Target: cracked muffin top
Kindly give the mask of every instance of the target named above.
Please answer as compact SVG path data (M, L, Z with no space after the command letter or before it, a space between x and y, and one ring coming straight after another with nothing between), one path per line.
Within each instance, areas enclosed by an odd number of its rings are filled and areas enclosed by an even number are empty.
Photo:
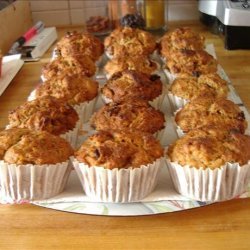
M170 57L173 52L177 50L185 49L190 50L203 50L204 48L205 38L200 34L192 30L191 28L187 27L180 27L182 28L178 28L171 32L167 32L161 39L160 46L161 44L161 52L162 56L166 58Z
M233 163L238 163L242 165L246 164L250 159L250 136L242 134L234 130L226 130L221 127L205 127L207 128L193 130L178 140L168 148L167 154L169 158L172 162L176 162L183 166L188 165L192 167L199 168L209 168L213 169L218 168L228 162Z
M104 67L104 71L108 74L108 78L112 76L115 73L122 71L129 70L133 70L147 74L153 74L158 68L158 64L147 57L142 55L132 56L134 57L127 56L117 57L113 59L108 61Z
M190 100L202 94L207 93L211 93L217 96L218 97L227 97L229 90L227 84L228 83L217 74L215 73L211 73L213 74L207 74L199 76L198 78L194 77L179 77L174 80L169 89L172 94L187 100Z
M58 136L56 136L44 131L32 131L28 129L20 128L11 128L13 129L4 130L0 132L0 159L8 163L13 164L53 164L64 162L68 160L71 155L73 155L73 150L69 144L66 140Z
M244 113L236 104L231 101L224 98L217 98L213 96L204 95L198 97L194 99L190 102L185 105L181 110L176 113L175 117L175 121L180 128L185 132L198 128L205 126L212 125L219 125L226 128L234 129L242 133L246 130L247 124Z
M175 74L178 76L185 75L193 76L197 77L203 74L216 73L217 71L217 66L218 64L216 59L211 55L205 51L203 50L195 50L197 51L191 50L184 49L180 50L174 51L168 59L166 63L166 69L170 71L170 73Z
M101 90L102 94L109 99L115 102L123 101L129 99L141 99L151 101L163 93L163 85L161 81L160 76L156 75L151 75L139 72L132 70L126 70L124 71L115 73L106 83Z
M42 68L42 76L47 80L48 80L52 77L63 74L72 75L77 74L90 77L94 75L96 71L96 67L94 62L90 59L90 57L83 55L79 56L79 55L73 55L65 57L60 56L48 63Z
M106 169L113 169L118 168L118 169L131 167L136 168L152 163L159 158L163 156L163 149L159 142L155 139L153 135L149 134L145 134L136 132L129 132L99 131L98 133L91 136L84 142L78 151L76 151L75 156L78 161L86 164L89 166L97 166L102 167Z
M90 78L76 74L70 76L66 74L61 75L53 77L42 84L36 89L35 94L35 99L44 96L52 96L56 98L60 99L70 105L77 105L84 102L89 101L93 99L97 96L98 92L98 82Z
M65 134L67 132L75 128L76 124L79 119L78 115L74 108L67 104L63 101L51 96L45 96L29 102L26 102L15 109L11 111L8 117L9 121L9 128L16 128L14 127L23 128L27 128L31 130L35 130L46 131L52 134L57 135Z
M105 38L104 43L105 48L108 54L115 57L120 56L127 55L131 56L144 55L148 56L150 54L154 51L156 47L156 43L154 37L148 32L139 29L128 27L120 27L116 29L109 35L109 36Z
M56 48L62 56L63 57L67 57L73 55L78 55L80 56L85 55L92 59L93 61L97 61L103 53L104 51L104 46L100 40L96 37L89 33L82 33L75 31L71 31L73 32L68 32L65 36L60 39L56 46Z
M164 128L164 123L165 121L163 113L155 109L151 106L145 101L139 100L131 100L130 102L116 103L110 103L105 105L96 112L92 117L91 122L91 126L98 130L109 130L136 131L153 134L160 130Z

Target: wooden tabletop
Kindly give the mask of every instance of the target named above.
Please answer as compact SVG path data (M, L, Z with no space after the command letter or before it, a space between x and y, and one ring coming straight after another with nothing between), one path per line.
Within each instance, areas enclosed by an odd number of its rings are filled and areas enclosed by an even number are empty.
M120 217L96 216L70 213L57 211L32 205L0 205L1 220L0 225L0 249L37 249L61 249L144 249L202 249L250 249L250 199L237 199L194 209L152 216ZM236 90L248 109L250 111L250 51L226 51L223 47L223 39L209 32L208 28L197 22L185 23L170 23L170 28L186 25L190 26L205 35L207 43L214 43L218 60L232 81ZM38 83L42 65L49 60L50 51L43 59L35 63L26 63L18 74L0 98L0 128L3 129L7 123L8 112L25 101L29 93ZM59 28L59 36L66 31L74 28L67 29Z

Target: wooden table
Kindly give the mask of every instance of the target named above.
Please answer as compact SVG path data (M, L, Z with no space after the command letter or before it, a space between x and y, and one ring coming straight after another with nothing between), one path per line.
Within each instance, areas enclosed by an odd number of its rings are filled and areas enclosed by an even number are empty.
M0 205L1 220L0 225L0 249L37 249L112 249L203 249L250 249L250 199L238 199L180 212L168 213L160 215L133 217L111 217L82 215L56 211L32 205ZM197 22L183 23L170 23L171 28L177 27L181 25L189 25L206 36L207 42L214 43L219 62L225 70L232 81L236 89L249 111L250 109L250 51L224 51L222 39L210 33L206 27ZM7 123L7 116L8 112L25 101L28 95L38 82L42 65L49 60L50 52L38 63L26 63L10 85L0 98L0 127L2 130ZM66 29L60 28L59 35L63 34Z

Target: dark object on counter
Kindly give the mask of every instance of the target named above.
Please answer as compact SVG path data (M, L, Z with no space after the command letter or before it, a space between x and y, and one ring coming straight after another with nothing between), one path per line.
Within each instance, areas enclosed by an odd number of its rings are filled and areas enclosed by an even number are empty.
M123 26L127 26L133 28L139 28L141 29L145 28L146 24L144 19L140 13L137 13L133 14L128 14L122 17L121 21L121 25Z
M92 33L104 31L108 29L109 27L109 21L108 17L102 16L92 16L86 21L87 31L90 32L94 32Z

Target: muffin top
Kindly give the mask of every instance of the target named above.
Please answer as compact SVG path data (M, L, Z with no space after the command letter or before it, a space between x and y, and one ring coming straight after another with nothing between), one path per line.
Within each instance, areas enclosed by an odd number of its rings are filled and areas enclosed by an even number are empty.
M205 39L201 34L194 32L191 28L187 27L180 27L182 28L178 28L171 32L167 32L161 39L160 46L161 44L161 53L164 57L168 58L174 51L183 49L192 50L203 50L204 48Z
M64 74L70 75L77 74L84 76L89 76L89 77L94 75L96 71L96 67L94 62L88 56L84 55L73 55L65 57L60 56L48 63L42 68L42 74L44 78L48 80L52 77L59 75Z
M245 119L244 112L236 104L231 101L224 98L217 98L213 96L205 95L196 98L187 104L177 113L175 117L175 121L180 128L185 132L198 128L209 125L220 125L229 128L237 130L243 133L247 127L247 123Z
M80 148L75 154L76 159L80 162L82 162L90 166L98 166L103 167L107 169L122 168L130 168L128 167L138 168L143 165L146 165L152 163L157 159L163 156L163 149L158 141L154 137L153 135L140 133L136 132L115 132L99 131L98 133L91 136L84 142Z
M93 99L97 96L98 92L98 82L97 82L90 78L76 74L77 75L71 75L64 74L57 76L53 77L46 81L37 88L35 92L35 98L39 98L43 96L52 96L62 100L66 103L70 105L77 105L84 102L89 101Z
M73 154L73 150L67 141L62 138L58 136L53 135L45 131L32 131L28 129L20 128L11 128L13 129L4 130L0 132L0 159L8 163L13 164L35 164L39 165L46 164L54 164L63 162L67 161L72 154Z
M154 37L149 33L145 31L139 29L128 27L120 27L116 29L109 35L109 36L105 38L104 43L105 48L108 53L109 54L115 57L124 55L125 54L132 56L142 55L146 55L146 56L150 54L154 51L156 47L156 43Z
M174 51L168 59L166 63L166 69L167 69L173 74L181 75L184 74L197 77L203 74L216 73L217 71L217 60L211 55L205 51L203 50L191 50L181 49L183 50L178 50Z
M132 56L127 56L117 57L113 59L108 61L104 67L104 71L111 77L114 73L126 70L133 70L147 74L153 74L155 70L156 71L158 67L157 63L151 60L147 57L142 55Z
M194 77L179 77L174 80L170 87L170 92L174 95L175 95L184 99L190 100L202 94L209 93L211 93L210 92L218 97L227 97L227 95L229 91L226 81L222 79L219 75L215 73L210 73L212 74L207 74L199 76L198 78Z
M78 115L74 108L67 104L63 101L51 96L45 96L29 102L26 102L18 107L10 113L8 117L9 121L9 127L12 128L16 127L23 128L27 128L31 130L35 130L46 131L52 134L56 135L60 135L65 133L75 128L76 124L79 119Z
M115 102L123 101L129 99L134 99L136 98L151 101L157 97L162 94L163 85L158 75L151 75L132 70L123 70L125 71L115 73L106 83L101 90L102 94L106 97Z
M228 162L233 163L238 163L242 165L246 164L250 159L250 136L242 134L234 130L226 130L221 127L205 127L207 128L193 130L181 138L177 140L174 144L170 146L167 153L169 158L172 162L176 162L183 166L188 165L197 168L209 168L214 169L224 165L224 164Z
M89 33L82 33L75 31L71 31L73 32L67 32L67 33L64 37L60 39L56 46L57 49L63 57L67 57L73 55L81 55L79 56L85 55L90 58L94 61L98 60L101 55L103 54L104 50L104 46L100 40L96 37Z
M93 116L91 120L91 125L97 130L120 130L125 131L129 130L132 131L136 131L148 133L154 133L164 128L164 123L165 121L163 113L155 109L151 106L145 101L135 99L130 102L116 103L110 103L105 105L96 112Z

